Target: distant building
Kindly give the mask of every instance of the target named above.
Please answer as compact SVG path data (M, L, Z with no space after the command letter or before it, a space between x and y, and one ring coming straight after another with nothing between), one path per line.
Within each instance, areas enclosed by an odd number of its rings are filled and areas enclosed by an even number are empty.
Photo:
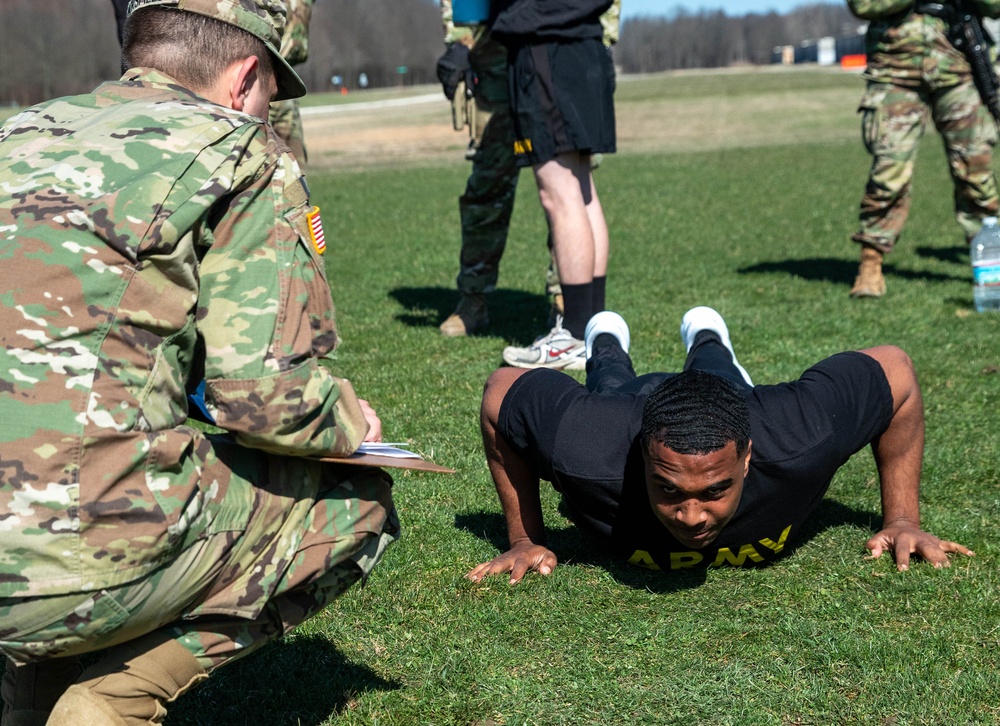
M772 52L771 63L787 65L803 63L814 63L827 66L838 64L846 68L864 68L866 22L858 25L855 32L838 37L827 37L814 40L806 40L797 45L776 46ZM983 27L995 41L1000 33L1000 19L983 19Z
M865 54L865 42L864 37L868 24L860 24L855 32L839 37L828 36L823 38L806 40L796 45L777 46L772 52L771 64L788 64L813 63L825 66L840 64L844 65L844 58L856 58Z

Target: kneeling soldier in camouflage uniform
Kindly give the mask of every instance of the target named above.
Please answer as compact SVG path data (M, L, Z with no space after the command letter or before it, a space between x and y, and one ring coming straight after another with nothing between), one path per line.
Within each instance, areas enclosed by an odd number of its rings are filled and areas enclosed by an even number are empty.
M4 726L161 723L166 704L218 667L289 631L367 575L398 532L389 476L379 469L321 463L309 456L351 454L364 439L380 440L382 427L374 411L326 367L338 339L321 253L325 248L317 209L310 207L298 167L265 122L269 101L303 94L303 84L277 52L286 10L280 0L132 0L123 53L131 68L120 81L103 84L91 94L53 100L13 117L0 133L0 247L3 299L0 316L0 650L8 659L2 685ZM187 425L187 396L202 381L207 412L226 435L210 435ZM79 655L100 650L102 658L82 673Z

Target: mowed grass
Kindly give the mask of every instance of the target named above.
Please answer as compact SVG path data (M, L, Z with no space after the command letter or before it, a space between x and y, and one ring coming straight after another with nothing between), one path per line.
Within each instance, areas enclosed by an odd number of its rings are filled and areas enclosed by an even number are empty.
M477 415L482 386L507 343L526 344L545 329L544 227L530 173L523 174L499 288L490 298L491 332L468 339L444 339L436 327L454 306L459 233L456 201L469 171L459 155L435 165L354 171L310 171L310 183L328 232L327 263L342 336L338 367L382 416L387 440L401 441L459 473L449 476L397 472L395 497L405 532L370 578L281 641L231 666L173 706L166 724L729 724L822 725L992 724L1000 722L1000 581L996 535L1000 512L998 409L1000 402L1000 315L972 311L968 254L951 212L951 188L939 139L931 132L918 160L913 211L900 247L887 261L888 296L880 300L851 300L846 296L856 268L856 247L849 241L867 168L853 113L860 82L818 73L794 76L796 104L813 104L820 140L759 128L737 146L729 135L705 150L648 152L626 144L596 172L613 244L607 299L631 324L635 365L640 372L678 369L684 358L677 331L682 312L695 304L713 305L726 317L741 361L759 383L786 381L828 354L884 343L900 345L913 356L923 385L928 428L921 510L927 530L972 547L978 555L938 571L922 563L898 574L889 558L867 559L863 544L880 525L879 491L870 452L860 452L835 478L826 501L783 559L763 569L720 569L682 574L649 572L609 559L563 516L551 487L542 487L546 521L560 565L550 577L531 576L514 588L502 577L473 585L463 575L507 545L505 527L481 451ZM758 108L762 99L784 96L769 74L747 73L701 84L691 75L657 77L620 85L622 113L655 113L656 106L715 103L717 109ZM729 117L734 130L747 119Z

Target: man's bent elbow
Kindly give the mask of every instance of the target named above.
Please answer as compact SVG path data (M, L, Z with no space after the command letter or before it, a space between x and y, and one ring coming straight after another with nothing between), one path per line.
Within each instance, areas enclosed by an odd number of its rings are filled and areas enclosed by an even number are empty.
M875 359L881 366L891 389L896 409L905 401L916 395L919 401L920 391L916 370L913 362L909 355L902 349L893 345L885 345L859 351Z
M861 352L877 360L886 372L887 376L891 374L900 374L904 376L916 378L916 371L912 360L906 351L896 345L884 345L860 350Z
M481 407L481 421L484 427L488 424L492 429L496 426L503 401L516 379L528 371L524 369L506 367L495 370L489 377L485 383Z

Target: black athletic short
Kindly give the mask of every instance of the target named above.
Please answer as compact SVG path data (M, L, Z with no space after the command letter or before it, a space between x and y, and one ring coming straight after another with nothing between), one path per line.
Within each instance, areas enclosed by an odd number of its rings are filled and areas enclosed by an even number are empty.
M613 96L615 80L614 68L606 48L597 37L569 41L556 41L513 48L509 79L510 100L515 126L515 158L519 166L537 165L555 158L558 154L575 151L586 153L611 153L615 151L616 135Z

